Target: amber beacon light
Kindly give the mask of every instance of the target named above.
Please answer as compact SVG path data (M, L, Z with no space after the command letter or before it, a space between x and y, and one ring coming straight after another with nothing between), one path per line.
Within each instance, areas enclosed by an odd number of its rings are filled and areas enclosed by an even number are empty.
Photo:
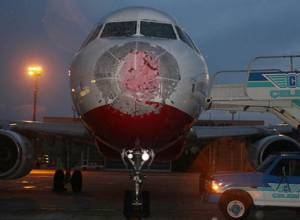
M43 71L43 68L40 66L29 66L27 69L27 74L32 77L34 78L34 84L33 101L33 112L32 121L36 121L36 115L37 103L38 85L38 78L42 75Z

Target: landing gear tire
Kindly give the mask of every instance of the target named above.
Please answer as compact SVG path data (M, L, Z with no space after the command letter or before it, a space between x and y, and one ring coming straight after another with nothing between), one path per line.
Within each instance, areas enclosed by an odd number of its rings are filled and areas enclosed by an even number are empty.
M229 193L223 196L220 201L219 206L220 209L223 214L226 218L227 219L234 220L239 219L237 220L244 219L248 216L253 205L252 199L246 194L242 192L232 192L234 193Z
M75 170L72 175L71 179L70 183L71 181L72 190L74 193L78 193L82 192L82 175L81 171L77 170Z
M142 191L142 195L143 207L143 217L146 218L150 216L150 200L151 202L150 197L150 192L148 191Z
M147 191L142 191L141 196L141 204L134 204L135 199L133 191L127 190L129 191L125 191L124 196L124 206L123 213L126 218L126 219L130 220L131 219L137 219L146 218L150 216L150 193Z
M65 191L65 175L63 171L64 170L56 170L55 175L54 173L53 184L53 191L56 192L61 192Z

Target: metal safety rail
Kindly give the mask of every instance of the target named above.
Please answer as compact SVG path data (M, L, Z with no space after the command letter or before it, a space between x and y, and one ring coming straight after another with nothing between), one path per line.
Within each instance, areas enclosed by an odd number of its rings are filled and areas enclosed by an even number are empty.
M300 124L300 109L295 107L294 99L255 99L247 94L247 83L223 84L216 84L216 78L223 74L246 74L247 78L249 78L249 74L258 73L262 73L275 74L279 73L286 74L296 74L300 73L300 55L291 55L287 56L258 56L251 60L245 70L225 70L214 73L211 78L210 85L210 95L207 101L207 109L216 109L230 111L241 111L264 112L271 112L285 122L295 128L299 128ZM275 60L275 69L274 67L254 69L257 62L264 60ZM283 63L278 60L284 59Z
M289 66L290 67L286 70L285 71L280 68L280 71L284 73L285 72L295 72L299 73L300 71L300 67L299 65L299 69L296 69L295 66L295 60L298 60L300 65L300 55L280 55L278 56L258 56L252 59L249 63L247 68L247 72L249 72L253 71L252 68L255 63L260 60L285 60L288 62Z

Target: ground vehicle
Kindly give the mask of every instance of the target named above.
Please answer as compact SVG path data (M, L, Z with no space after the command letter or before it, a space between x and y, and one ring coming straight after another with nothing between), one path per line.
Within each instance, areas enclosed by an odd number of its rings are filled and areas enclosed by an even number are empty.
M244 219L249 213L251 208L256 206L265 207L300 207L300 153L281 153L279 154L269 156L261 165L256 172L252 173L229 173L211 176L206 182L206 186L208 190L207 199L211 202L220 204L218 205L223 214L229 219Z

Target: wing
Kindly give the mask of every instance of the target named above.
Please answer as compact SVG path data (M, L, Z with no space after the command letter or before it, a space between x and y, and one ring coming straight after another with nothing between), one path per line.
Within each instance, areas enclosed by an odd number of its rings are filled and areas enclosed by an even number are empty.
M196 135L197 139L208 139L212 138L229 137L246 136L263 135L267 136L267 135L291 133L293 130L292 126L284 125L271 126L257 125L234 125L232 126L194 126L191 130L192 133Z
M40 135L43 135L57 137L67 138L78 141L92 141L93 139L92 137L86 128L80 123L54 123L42 122L22 121L18 121L16 122L10 123L9 128L12 130L22 134L26 136L33 137Z

